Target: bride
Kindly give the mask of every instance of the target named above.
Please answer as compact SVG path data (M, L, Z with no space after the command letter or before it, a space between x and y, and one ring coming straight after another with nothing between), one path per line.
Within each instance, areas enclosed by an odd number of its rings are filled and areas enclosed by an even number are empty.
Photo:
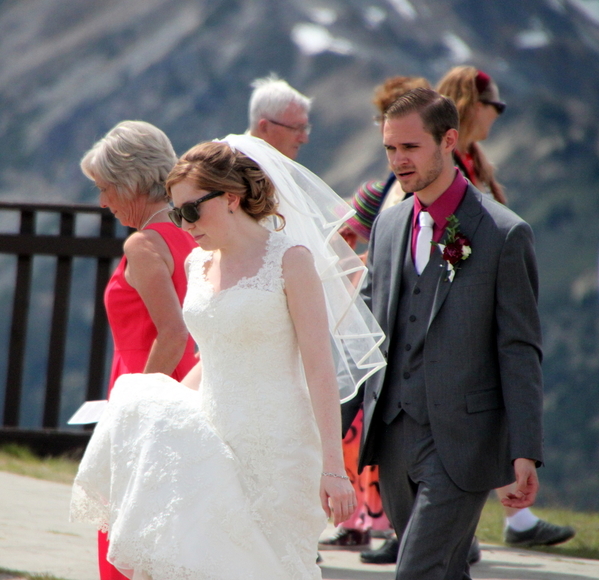
M74 484L70 515L74 520L91 522L110 533L109 561L132 580L252 580L320 579L316 558L317 540L331 514L336 525L348 518L355 508L355 496L344 470L341 447L340 396L349 397L364 379L385 364L377 348L383 336L359 299L351 279L364 269L335 231L349 215L347 206L318 178L257 138L231 135L222 141L199 144L183 155L167 179L167 189L174 205L169 217L199 244L187 259L188 289L183 308L185 321L200 350L201 360L180 383L162 374L123 375L114 386L110 402L89 443Z

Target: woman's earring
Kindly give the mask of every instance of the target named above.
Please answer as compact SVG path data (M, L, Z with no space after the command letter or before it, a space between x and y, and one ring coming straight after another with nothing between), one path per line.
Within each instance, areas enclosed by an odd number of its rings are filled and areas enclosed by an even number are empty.
M233 214L233 210L229 209L229 213L232 214Z

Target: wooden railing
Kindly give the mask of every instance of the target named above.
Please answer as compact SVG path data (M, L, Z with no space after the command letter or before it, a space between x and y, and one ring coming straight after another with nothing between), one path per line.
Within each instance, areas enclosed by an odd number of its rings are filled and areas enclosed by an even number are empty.
M81 400L97 400L105 397L104 373L106 366L108 328L103 303L103 294L115 259L122 255L123 231L118 237L115 218L106 210L91 206L80 205L22 204L0 202L0 255L16 255L13 298L8 336L0 336L8 352L4 386L0 381L0 391L4 401L0 434L0 442L12 441L26 443L41 452L54 453L71 448L78 443L84 444L89 435L89 430L68 428L60 420L67 341L80 338L68 336L69 307L73 300L90 299L93 312L86 380L82 386ZM52 293L52 301L44 300L51 309L48 349L43 392L43 409L40 425L23 427L21 417L24 373L27 357L27 330L31 323L31 300L42 291ZM74 258L84 258L96 262L93 297L71 296ZM55 270L53 286L49 280L44 281L43 289L32 286L32 274L35 260L42 256L55 257ZM87 219L86 229L81 236L76 233L82 219ZM6 288L0 288L0 300L5 300L9 293ZM54 234L45 231L52 228L52 221L56 222ZM19 231L7 232L10 227Z

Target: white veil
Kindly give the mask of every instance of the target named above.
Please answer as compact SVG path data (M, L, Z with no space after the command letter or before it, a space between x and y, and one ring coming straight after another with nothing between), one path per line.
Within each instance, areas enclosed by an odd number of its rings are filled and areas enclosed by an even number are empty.
M337 231L340 226L356 212L325 183L303 166L290 159L261 139L246 135L229 135L221 141L258 163L274 184L279 204L278 211L285 217L286 223L283 232L311 251L325 291L329 328L333 346L333 354L342 401L351 398L366 379L386 364L378 347L385 337L375 319L359 295L366 273L366 267ZM274 219L266 226L274 230Z

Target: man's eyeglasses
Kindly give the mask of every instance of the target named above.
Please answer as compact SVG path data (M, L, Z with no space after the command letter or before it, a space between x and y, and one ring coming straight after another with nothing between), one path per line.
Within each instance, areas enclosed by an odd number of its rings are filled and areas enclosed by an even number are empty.
M494 107L499 115L500 115L504 112L506 108L506 104L502 102L487 100L479 100L484 104L489 105Z
M275 121L271 119L265 119L274 124L285 128L298 133L304 133L308 136L310 134L313 126L309 123L302 125L296 126L292 126Z
M200 219L200 215L199 205L204 202L224 194L224 191L213 191L193 202L189 202L182 204L180 208L175 207L168 212L168 215L170 219L177 227L182 228L182 218L189 223L194 223Z

